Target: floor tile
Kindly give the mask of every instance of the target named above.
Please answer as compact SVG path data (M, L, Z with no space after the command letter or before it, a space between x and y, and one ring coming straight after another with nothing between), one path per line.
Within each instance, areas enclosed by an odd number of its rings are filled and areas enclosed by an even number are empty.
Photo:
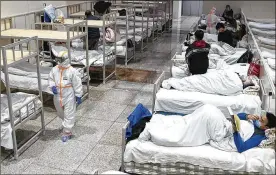
M104 92L104 91L97 90L93 89L91 89L89 93L89 100L93 101L97 101L101 100L102 96L103 98Z
M11 157L1 162L1 174L19 174L23 172L28 166L34 162L36 158L40 156L48 147L50 145L51 141L44 141L40 139L34 143L24 152L19 156L18 160L15 160Z
M32 164L21 174L73 174L73 172L68 171L60 169L52 168L44 166L41 166L36 164Z
M75 127L74 125L73 132L74 136L73 139L76 140L77 140L90 143L98 142L108 130L111 126L112 126L113 122L97 120L93 119L83 118L78 121L77 120Z
M89 155L82 163L79 167L76 172L89 174L95 170L96 169L98 169L99 173L101 173L110 170L118 170L120 166L121 162L121 148L120 146L108 145L103 145L99 144L95 146L95 147Z
M86 157L92 149L93 148L95 144L88 143L82 142L75 140L70 140L64 144L61 140L57 140L52 143L36 161L36 164L49 167L66 170L67 171L74 172L81 163Z
M143 92L151 92L152 93L154 88L154 84L147 84L143 86L141 90Z
M114 89L110 90L106 92L105 93L103 98L102 101L109 103L125 104L127 105L134 97L138 92L137 91L121 90L117 89Z
M94 110L90 110L85 113L84 116L86 118L90 118L102 120L111 121L116 121L116 120L123 111L127 106L128 105L124 105L118 104L114 102L113 103L99 102Z
M123 81L119 81L114 87L114 88L119 89L133 90L138 91L146 84L142 83L135 82Z
M137 94L131 102L130 105L136 106L137 105L140 103L144 105L152 105L153 93L147 92L141 92Z
M100 144L113 145L121 145L122 133L122 127L126 124L124 123L119 123L115 122L107 132L102 138L99 142Z

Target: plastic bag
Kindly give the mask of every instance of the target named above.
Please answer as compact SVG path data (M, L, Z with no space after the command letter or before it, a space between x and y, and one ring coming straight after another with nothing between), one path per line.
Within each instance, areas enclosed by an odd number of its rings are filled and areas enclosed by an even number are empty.
M55 9L52 5L51 3L50 5L45 7L44 10L47 15L48 15L52 22L53 21L54 21L56 17L55 14Z
M64 16L63 12L59 9L57 9L56 8L55 13L56 18L55 19L62 23L64 23Z

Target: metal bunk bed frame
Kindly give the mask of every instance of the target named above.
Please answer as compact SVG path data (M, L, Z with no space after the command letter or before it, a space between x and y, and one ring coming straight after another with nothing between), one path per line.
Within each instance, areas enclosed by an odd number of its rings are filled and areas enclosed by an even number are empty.
M144 27L145 29L144 22L144 12L146 12L146 9L149 9L149 7L146 7L148 3L146 2L140 1L142 2L137 1L139 2L132 0L134 1L130 4L126 1L122 1L122 5L120 6L125 5L125 6L127 5L131 5L135 7L135 16L137 12L138 13L140 12L136 9L140 8L142 9L141 13L142 21L141 20L142 24L142 33L141 50L140 50L143 54L144 49L147 47L148 43L149 40L147 39L149 38L148 35L148 31L149 15L147 15L147 23L145 33L146 31L146 39L147 43L145 46L144 43L144 37L143 39L144 31ZM135 24L134 27L136 27Z
M261 96L262 102L264 101L267 96L270 96L273 98L271 99L275 99L275 86L268 72L268 70L269 68L267 63L263 57L261 53L262 53L259 47L255 37L251 30L252 29L248 26L248 22L243 10L241 10L242 18L246 26L247 33L251 36L254 44L253 43L253 48L255 48L257 52L257 55L254 55L259 58L261 66L260 77ZM267 78L270 90L267 93L267 88L264 87L264 82L265 78ZM265 106L261 106L264 108L265 108ZM261 104L264 105L264 104L265 103ZM271 97L267 97L269 98Z
M79 18L83 19L85 16L85 11L82 11L82 5L85 4L85 10L91 10L92 13L93 11L95 15L95 12L94 7L95 1L86 1L88 2L84 2L76 4L68 5L67 8L67 16L73 18ZM81 13L79 12L83 12L82 14L78 14L76 13ZM90 4L90 9L88 8L89 6L89 2Z
M87 25L87 21L82 21L84 22L81 22L71 25L65 27L67 38L62 39L44 38L43 39L38 36L38 40L45 41L50 41L57 42L55 41L65 42L68 50L68 57L71 64L71 56L70 45L71 41L80 38L85 37L86 43L86 64L89 65L88 54L88 38ZM86 67L87 75L88 76L83 77L84 82L86 79L87 81L87 92L83 95L82 100L83 100L89 97L89 79L90 81L89 74L89 66L87 66L83 68L85 69ZM3 33L1 33L1 38L14 39L24 39L29 37L27 36L3 36ZM5 26L4 30L0 29L2 30L2 32L6 30L12 29L12 17L10 17L8 21L10 24ZM80 31L78 30L82 27L85 27L86 31L85 29L86 32ZM3 19L0 21L4 20L6 23L7 19ZM44 24L40 23L41 27L40 27L42 30L42 25ZM70 35L73 34L73 35L71 38ZM34 13L34 15L36 14L38 13ZM77 31L74 30L75 29L77 29ZM72 29L73 29L73 31L71 31ZM25 27L26 29L26 24Z
M126 47L127 51L126 49L125 61L125 65L127 65L130 60L134 59L134 60L136 59L135 54L135 33L136 35L135 30L135 7L134 7L130 5L120 4L115 4L112 6L119 7L125 7L126 11L126 29L125 27L126 31ZM128 50L127 43L128 37L129 33L128 35L129 25L129 20L133 17L134 26L133 29L133 41L134 45L133 50L133 54L129 59L128 56Z
M40 70L39 61L39 57L38 52L39 54L38 43L38 38L36 37L32 37L20 41L15 43L10 44L1 47L3 59L3 70L0 61L0 66L3 71L4 71L5 75L6 87L6 91L10 121L11 126L12 130L12 138L13 142L14 158L18 160L19 152L20 152L25 149L25 147L31 143L32 143L38 139L38 135L43 134L44 136L45 132L45 122L44 118L43 101ZM7 56L6 52L8 49L12 49L13 53L13 61L16 62L22 62L34 57L36 58L37 71L37 75L39 95L35 98L29 101L24 104L19 108L15 110L13 110L11 95L11 92L9 83L9 79L8 68L14 63L7 64ZM19 148L18 147L16 136L16 130L23 124L35 116L39 116L40 114L41 120L41 129L25 143ZM28 44L32 41L35 41L36 51L32 53L29 49L29 55L25 56L23 56L23 49L22 45L24 44ZM21 114L20 110L25 107L27 108L27 117L23 119L21 115L19 117L19 122L15 123L13 115L14 113L18 112ZM33 105L38 98L41 102L43 107L37 109L35 104L34 106L34 113L30 114L29 104L33 103ZM18 45L21 52L21 58L18 60L19 61L15 60L15 47L18 47Z

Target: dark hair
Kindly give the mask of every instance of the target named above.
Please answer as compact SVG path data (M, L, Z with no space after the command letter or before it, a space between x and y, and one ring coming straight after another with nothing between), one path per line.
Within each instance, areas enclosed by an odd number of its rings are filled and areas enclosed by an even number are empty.
M268 120L268 122L266 126L270 128L276 127L276 119L275 115L269 112L268 113L267 111L266 116Z
M86 17L92 15L92 12L90 10L86 10L85 13L85 15Z
M221 28L225 28L224 24L222 23L217 23L216 28L216 30L219 30Z
M230 9L230 5L226 5L226 9L227 8L229 7Z
M204 36L204 32L201 30L197 30L195 33L195 38L198 40L202 40Z
M95 3L94 8L99 14L103 14L105 11L106 13L106 11L112 4L109 2L101 1L97 1L99 2Z

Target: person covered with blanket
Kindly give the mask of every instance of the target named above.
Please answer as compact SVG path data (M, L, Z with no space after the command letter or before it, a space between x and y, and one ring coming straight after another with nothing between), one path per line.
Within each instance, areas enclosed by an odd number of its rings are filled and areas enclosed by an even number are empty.
M190 73L194 75L197 74L204 74L206 73L209 66L209 60L208 56L210 49L210 45L203 40L204 34L205 33L201 30L197 30L195 33L195 37L196 41L195 41L191 44L190 44L186 50L186 54L185 56L186 62L188 65Z
M157 145L169 147L191 147L203 145L208 143L213 147L226 151L243 152L247 150L258 146L262 141L266 139L265 130L271 128L275 128L276 122L276 117L272 113L266 112L262 116L250 115L244 113L240 113L234 118L239 119L240 124L238 129L236 129L238 126L233 118L227 119L221 111L216 107L210 104L206 104L186 116L164 116L156 114L146 126L142 133L139 136L138 140L142 142L147 141L151 141Z

